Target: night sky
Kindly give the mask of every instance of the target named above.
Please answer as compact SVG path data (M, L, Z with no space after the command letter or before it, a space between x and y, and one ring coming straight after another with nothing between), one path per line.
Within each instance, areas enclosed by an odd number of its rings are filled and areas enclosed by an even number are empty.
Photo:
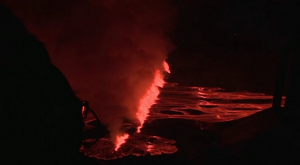
M282 26L283 22L289 22L290 15L293 11L288 7L283 7L291 4L270 0L255 0L249 1L233 0L229 1L225 0L210 0L194 1L192 0L187 2L179 2L178 21L174 33L173 40L176 46L177 50L170 55L168 61L170 62L174 75L168 80L170 81L188 85L207 86L219 86L231 90L244 90L272 94L277 74L277 66L283 47L287 40L285 32L286 25Z
M201 86L216 86L225 88L231 90L244 90L256 92L263 92L272 94L277 72L277 66L281 52L287 40L287 32L292 31L288 34L292 36L297 29L294 22L298 21L296 0L194 0L170 0L171 3L176 11L174 15L175 19L175 23L171 30L170 36L175 46L175 50L169 56L168 61L170 64L172 72L169 82L177 82L184 85ZM35 10L47 15L49 12L42 12L44 9L48 11L57 10L56 15L64 15L64 9L76 2L65 0L61 4L57 2L45 3L38 1L44 8L33 7L35 3L26 3L22 2L21 8L27 5ZM30 2L34 2L36 0L30 0ZM20 0L13 0L17 2ZM44 17L50 20L50 18Z

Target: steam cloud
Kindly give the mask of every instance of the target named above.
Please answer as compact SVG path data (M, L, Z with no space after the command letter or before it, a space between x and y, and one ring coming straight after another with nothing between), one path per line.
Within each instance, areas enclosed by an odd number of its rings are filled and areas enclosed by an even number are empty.
M163 63L169 53L173 48L165 34L168 25L170 25L173 12L171 8L166 0L60 0L56 1L48 0L9 0L7 4L13 8L14 12L22 19L29 31L45 44L53 63L62 71L69 81L79 98L90 101L90 105L97 113L101 121L109 125L112 137L120 133L120 129L123 118L131 120L136 118L135 114L141 97L145 94L153 81L155 72L158 69L163 70Z

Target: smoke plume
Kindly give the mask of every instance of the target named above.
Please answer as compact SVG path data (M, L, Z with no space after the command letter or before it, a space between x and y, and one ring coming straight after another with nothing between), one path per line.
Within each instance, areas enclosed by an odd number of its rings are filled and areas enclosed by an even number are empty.
M109 125L112 137L120 133L120 127L124 118L131 120L136 119L136 114L139 102L141 98L152 84L156 70L163 70L164 61L167 57L168 53L172 50L172 46L166 34L168 27L172 21L172 9L166 0L60 0L56 1L48 0L9 0L7 3L22 20L30 32L37 36L38 39L44 42L53 63L62 71L69 81L73 89L81 99L90 101L90 105L97 113L101 121Z

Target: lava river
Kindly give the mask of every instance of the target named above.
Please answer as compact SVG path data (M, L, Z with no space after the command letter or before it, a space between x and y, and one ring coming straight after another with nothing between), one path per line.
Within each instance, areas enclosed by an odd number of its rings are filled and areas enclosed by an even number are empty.
M200 87L181 86L175 83L166 83L163 88L160 88L160 93L156 102L151 106L145 122L150 122L159 119L167 119L171 118L213 123L235 120L248 116L270 107L272 102L272 96L266 95L262 93L240 92L228 92L225 90L220 88ZM109 137L100 139L96 144L89 148L82 148L81 150L88 156L106 160L119 158L130 155L141 156L148 154L152 155L169 154L175 153L178 149L174 140L156 136L143 134L143 130L139 133L135 133L126 137L126 142L122 146L118 146L118 150L114 150L115 146L111 141ZM127 125L128 128L137 126L133 124L131 125Z

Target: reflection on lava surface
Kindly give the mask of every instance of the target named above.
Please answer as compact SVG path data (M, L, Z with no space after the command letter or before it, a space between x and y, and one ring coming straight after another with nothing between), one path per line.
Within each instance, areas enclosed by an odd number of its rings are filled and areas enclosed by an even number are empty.
M220 88L189 87L185 86L181 86L175 83L168 83L161 89L161 92L156 103L151 107L149 115L146 122L150 122L157 119L165 119L170 118L185 119L204 122L214 123L235 120L248 116L270 107L272 102L272 97L261 93L241 92L228 92ZM102 138L93 146L89 148L83 148L80 150L89 156L107 160L119 158L130 155L141 156L148 154L152 155L169 154L175 153L178 150L175 145L175 141L152 135L144 135L142 131L141 133L135 133L128 138L125 144L123 144L116 152L114 149L114 145L110 140L110 138ZM134 123L129 127L136 127L138 126Z
M192 87L180 86L175 83L167 83L161 91L157 104L153 105L150 111L147 121L157 120L155 119L174 118L196 120L204 122L208 122L212 123L229 121L239 119L253 114L267 108L271 107L272 100L272 96L269 96L262 93L240 92L226 92L223 88L199 87Z

